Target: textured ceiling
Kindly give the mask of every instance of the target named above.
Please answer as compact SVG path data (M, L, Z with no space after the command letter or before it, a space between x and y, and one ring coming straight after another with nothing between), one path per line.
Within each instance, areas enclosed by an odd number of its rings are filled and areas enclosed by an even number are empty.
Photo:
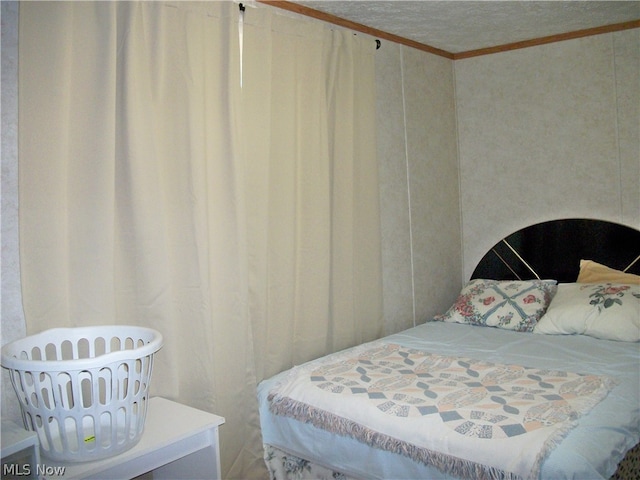
M452 53L457 53L492 47L586 29L621 23L640 19L640 1L563 1L559 0L553 1L461 1L455 0L441 1L419 0L410 1L398 0L302 0L295 3L426 45Z

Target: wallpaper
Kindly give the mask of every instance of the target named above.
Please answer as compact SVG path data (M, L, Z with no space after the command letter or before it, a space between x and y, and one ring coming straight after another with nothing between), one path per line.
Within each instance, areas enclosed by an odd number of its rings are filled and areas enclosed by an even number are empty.
M23 337L25 333L24 315L22 311L18 247L18 211L17 124L18 109L17 100L17 79L18 57L17 53L18 33L17 26L18 2L2 2L1 5L2 85L1 107L2 113L2 173L1 177L2 205L1 219L2 227L2 257L0 262L2 266L1 317L1 330L2 344ZM19 418L19 408L6 369L2 369L2 418Z
M460 252L460 220L452 61L443 58L388 42L382 42L382 47L376 54L378 99L378 155L380 182L383 266L383 295L386 331L392 333L419 324L446 310L459 292L461 271Z
M456 109L458 124L464 275L467 279L481 256L504 236L526 225L553 219L572 217L598 218L640 227L640 155L639 136L640 75L639 62L640 54L639 29L634 29L456 61L455 66Z

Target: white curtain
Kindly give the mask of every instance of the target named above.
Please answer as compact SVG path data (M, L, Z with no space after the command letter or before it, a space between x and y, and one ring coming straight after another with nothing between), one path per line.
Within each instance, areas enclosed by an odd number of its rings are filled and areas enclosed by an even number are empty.
M244 111L243 133L247 170L248 244L252 284L251 313L258 357L264 360L258 365L258 378L271 375L292 365L380 336L383 327L382 312L378 185L375 143L375 83L374 66L375 44L372 39L358 36L346 31L329 29L320 22L302 22L267 9L247 9L244 27L243 105Z
M257 478L265 475L255 395L256 382L265 376L305 360L382 334L377 177L373 132L373 42L319 24L274 15L270 8L246 8L241 90L238 5L226 2L21 2L19 89L20 233L23 298L28 333L64 325L133 324L155 327L165 336L165 346L157 355L151 392L224 416L227 422L221 429L221 453L224 478Z

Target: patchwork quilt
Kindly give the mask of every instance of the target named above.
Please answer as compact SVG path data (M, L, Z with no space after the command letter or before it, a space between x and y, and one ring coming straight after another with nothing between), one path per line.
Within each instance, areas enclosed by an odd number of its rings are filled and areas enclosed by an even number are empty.
M486 362L462 357L439 355L395 344L374 342L293 369L287 378L269 393L270 408L273 413L291 417L341 435L349 436L374 447L394 452L435 467L446 473L466 478L537 478L540 466L552 448L562 440L579 418L600 402L615 384L611 378L601 376Z

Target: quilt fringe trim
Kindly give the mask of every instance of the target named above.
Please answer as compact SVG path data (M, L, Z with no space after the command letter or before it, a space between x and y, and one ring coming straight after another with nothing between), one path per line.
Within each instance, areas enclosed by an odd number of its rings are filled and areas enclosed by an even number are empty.
M444 473L476 480L523 480L518 475L495 468L445 454L418 447L412 444L378 432L352 421L287 397L282 397L273 393L269 395L270 409L274 414L288 416L322 429L358 440L372 447L399 454L420 462L426 465L433 466Z
M278 393L279 389L290 380L300 374L307 373L321 365L332 363L356 356L372 348L388 344L380 340L375 340L332 355L319 361L312 361L291 370L287 377L276 383L268 396L269 408L273 414L291 417L299 421L311 424L316 427L342 436L346 436L362 442L372 447L402 455L426 465L435 467L443 473L473 480L525 480L522 476L504 470L417 446L371 429L353 421ZM567 435L577 424L579 419L607 396L611 389L618 384L618 381L606 376L601 376L602 383L589 402L584 405L584 409L548 438L535 460L528 478L538 478L542 464L548 455Z

